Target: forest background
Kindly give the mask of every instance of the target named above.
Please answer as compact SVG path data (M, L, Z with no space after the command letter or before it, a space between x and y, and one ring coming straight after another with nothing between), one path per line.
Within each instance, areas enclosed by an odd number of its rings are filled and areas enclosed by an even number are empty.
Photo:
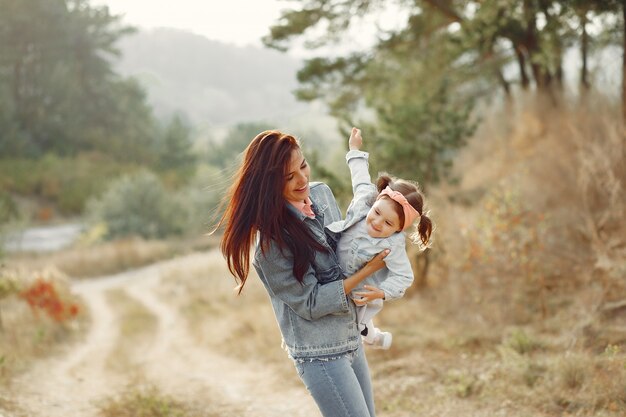
M383 381L397 381L379 390L383 409L393 416L416 411L436 414L449 395L484 412L523 406L545 415L623 415L626 409L626 197L623 189L626 178L626 56L626 9L622 1L548 0L291 1L277 22L268 22L265 50L224 45L193 34L167 29L137 32L104 7L83 0L0 0L0 235L9 242L19 231L32 226L80 223L82 234L70 249L46 255L1 249L0 330L4 335L16 330L2 314L18 305L34 281L29 276L51 265L73 280L110 273L186 252L211 250L216 241L206 236L242 150L257 132L276 127L300 137L315 179L328 182L345 209L351 190L343 156L350 126L362 128L373 176L381 169L422 184L436 227L433 244L425 253L411 252L416 281L406 299L391 307L383 323L409 341L372 365ZM346 38L354 23L392 7L406 17L396 29L378 27L376 42L365 48L352 48ZM29 354L15 354L6 337L0 344L0 366L7 382L27 365ZM407 366L418 352L429 350L445 356L446 372L435 366L415 381L415 371ZM436 404L407 394L425 380L446 388ZM36 345L64 343L54 329L55 337L32 339L31 357L44 355ZM280 53L293 47L309 51L301 61ZM276 355L270 341L254 339L271 358ZM128 245L142 248L142 255L128 258ZM464 367L450 359L458 353L472 364ZM407 329L416 316L425 322ZM234 329L232 349L241 333ZM33 333L43 324L33 320Z

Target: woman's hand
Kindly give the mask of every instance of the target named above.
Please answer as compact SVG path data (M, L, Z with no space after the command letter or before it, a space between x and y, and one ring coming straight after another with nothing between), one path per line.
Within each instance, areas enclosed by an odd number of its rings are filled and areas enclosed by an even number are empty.
M361 132L359 128L353 127L351 133L351 135L349 139L349 150L360 150L360 149L362 145L362 141Z
M385 267L384 258L390 253L390 249L386 249L381 252L375 256L362 268L356 272L352 275L343 280L345 294L348 294L362 282L366 278L370 275L379 270Z
M367 262L363 268L367 270L368 275L369 275L385 267L386 265L383 259L390 253L390 249L385 249L385 250L376 255L371 260Z
M376 287L368 285L364 285L364 288L369 291L362 291L354 292L353 300L357 306L361 306L366 304L376 299L384 299L385 295L384 291Z

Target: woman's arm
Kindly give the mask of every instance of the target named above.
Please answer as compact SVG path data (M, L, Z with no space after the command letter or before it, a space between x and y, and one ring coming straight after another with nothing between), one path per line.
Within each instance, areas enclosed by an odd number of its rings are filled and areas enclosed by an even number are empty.
M337 280L321 284L316 278L312 266L305 274L301 283L296 280L293 275L293 262L291 253L286 248L282 252L273 243L270 248L266 251L265 255L257 251L253 264L260 278L270 293L287 305L297 314L307 320L314 320L329 314L347 313L349 309L347 294L367 277L384 266L383 258L387 253L381 253L376 256L358 272L344 280L340 275Z

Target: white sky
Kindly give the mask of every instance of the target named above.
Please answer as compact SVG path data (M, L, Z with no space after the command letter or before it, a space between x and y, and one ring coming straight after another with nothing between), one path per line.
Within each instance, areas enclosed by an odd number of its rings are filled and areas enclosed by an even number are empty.
M297 7L300 3L287 0L177 0L173 1L157 0L92 0L92 5L108 5L113 14L122 15L124 22L141 29L149 29L157 27L168 27L186 30L206 37L210 39L241 46L252 45L262 47L261 38L269 33L269 27L277 22L282 10ZM326 51L328 55L343 49L359 49L372 45L375 39L376 25L387 28L395 28L406 20L406 13L400 13L395 5L389 5L367 18L355 21L348 34L343 48L331 47ZM290 55L302 57L309 55L300 42L294 42L288 52Z
M292 3L283 0L158 0L93 0L92 5L108 5L113 14L122 15L124 22L137 27L147 29L158 27L167 27L187 30L214 40L235 44L239 46L250 45L261 46L260 38L268 33L268 27L277 21L281 10L289 7Z

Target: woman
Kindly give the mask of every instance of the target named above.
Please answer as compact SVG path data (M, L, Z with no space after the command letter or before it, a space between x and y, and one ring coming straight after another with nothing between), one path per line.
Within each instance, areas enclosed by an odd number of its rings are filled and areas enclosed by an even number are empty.
M326 241L324 226L341 218L340 212L331 190L323 183L309 183L310 169L294 137L277 131L266 131L257 135L245 150L244 158L226 199L226 209L220 223L225 225L220 247L227 261L229 269L239 283L239 294L243 289L249 272L251 247L256 238L253 264L270 297L283 340L283 344L294 362L300 377L315 400L324 417L354 416L375 417L373 396L368 366L357 325L355 304L347 295L365 278L384 266L383 258L388 252L379 254L353 275L345 277L339 265L335 254Z

